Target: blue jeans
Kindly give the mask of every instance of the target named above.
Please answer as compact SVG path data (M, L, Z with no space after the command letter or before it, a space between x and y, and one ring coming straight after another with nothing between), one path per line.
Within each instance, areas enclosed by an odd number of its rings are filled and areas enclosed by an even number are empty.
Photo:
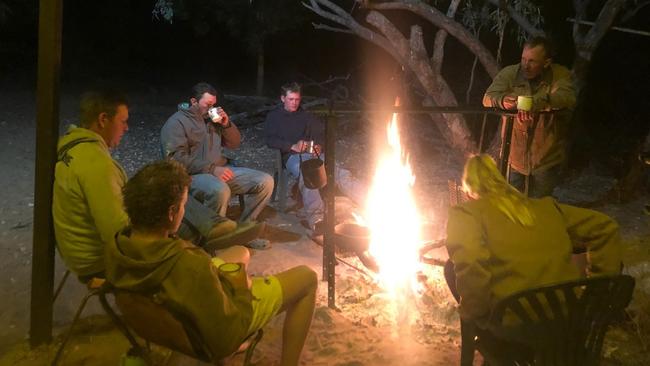
M180 237L186 240L197 243L201 236L207 237L214 224L219 220L219 215L213 210L204 205L191 195L189 195L185 207L185 212L182 225L179 229L178 234Z
M558 185L561 179L562 165L557 165L542 172L530 175L528 185L528 197L535 198L540 198L546 196L551 196L555 187ZM526 175L520 173L514 170L510 171L509 183L522 193L525 193Z
M259 171L247 168L239 167L230 167L234 175L229 181L225 182L211 174L199 174L193 175L189 193L200 202L221 217L225 217L228 205L231 195L243 194L246 195L245 202L245 208L239 219L240 222L254 221L267 204L270 199L274 184L273 179L269 174Z
M304 210L307 216L307 221L312 228L315 223L323 219L324 205L318 189L310 189L305 187L300 170L300 155L302 155L302 160L308 160L313 158L313 154L305 153L303 154L294 154L289 157L286 164L286 168L291 175L296 178L300 176L299 183L299 187L303 200ZM338 163L335 167L335 172L336 184L340 191L357 204L360 205L364 203L364 188L352 175L349 171L338 166ZM324 160L325 156L321 154L319 159Z

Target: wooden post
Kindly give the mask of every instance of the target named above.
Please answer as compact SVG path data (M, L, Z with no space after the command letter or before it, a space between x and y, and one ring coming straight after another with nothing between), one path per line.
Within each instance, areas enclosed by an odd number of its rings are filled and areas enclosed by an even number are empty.
M30 318L30 343L32 347L51 341L52 337L54 262L55 243L51 211L54 170L59 124L59 100L61 49L62 10L63 0L40 0L39 11L38 73L37 90L36 148L35 171L35 193L31 293Z
M328 184L325 188L325 226L323 250L323 280L327 279L328 287L328 307L332 308L336 308L335 299L335 238L334 234L335 218L335 150L336 140L337 118L331 109L327 116L326 133L326 147L325 164Z

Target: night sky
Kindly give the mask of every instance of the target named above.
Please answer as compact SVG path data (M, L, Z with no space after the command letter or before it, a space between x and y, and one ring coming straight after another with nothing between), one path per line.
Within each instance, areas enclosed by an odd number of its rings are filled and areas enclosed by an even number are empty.
M62 85L83 87L105 80L121 83L127 90L185 90L197 81L208 80L227 93L253 94L255 87L256 58L245 42L231 36L224 25L197 19L209 18L205 13L174 20L173 24L152 20L153 1L116 0L108 2L65 0L64 7L62 65ZM650 37L610 31L595 54L585 93L579 100L586 116L582 122L589 127L576 140L581 154L592 156L626 153L632 141L641 139L649 131L650 117L647 107L650 97ZM310 23L323 21L302 8L297 0L293 6L305 14L305 22L297 28L269 37L265 43L266 59L265 95L275 96L279 85L288 80L324 80L330 76L352 74L351 84L358 83L360 93L369 93L372 88L364 84L370 74L378 80L387 79L400 74L400 68L386 53L353 35L314 30ZM3 21L0 17L0 85L4 88L35 88L38 1L4 0L12 11ZM570 67L573 55L570 24L564 20L573 15L570 2L548 2L543 9L547 27L559 48L558 61ZM443 69L455 90L463 90L467 82L472 57L452 39L448 39L446 56L454 60ZM626 27L650 31L650 7L645 7ZM504 64L518 63L520 47L512 42L505 47ZM478 77L472 103L478 104L489 79L484 73ZM495 41L489 37L485 41L493 50ZM196 0L185 4L204 4L208 2Z

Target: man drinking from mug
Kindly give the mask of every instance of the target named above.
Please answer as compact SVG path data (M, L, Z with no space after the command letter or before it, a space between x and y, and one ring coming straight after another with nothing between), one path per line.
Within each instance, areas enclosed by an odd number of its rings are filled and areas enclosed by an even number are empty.
M513 127L509 159L510 183L518 189L532 197L539 197L551 195L555 186L559 183L566 156L568 126L576 100L574 87L572 83L570 72L566 67L552 63L553 48L548 39L541 37L535 37L524 43L520 64L505 67L496 76L484 95L483 106L518 111Z
M269 174L248 168L232 166L222 152L222 147L233 149L239 148L241 141L241 133L224 110L217 107L217 93L215 88L208 83L200 82L193 87L189 96L189 103L180 103L177 111L166 121L161 131L161 141L164 157L180 162L192 177L190 193L196 199L212 209L221 216L225 217L231 194L243 194L247 196L245 207L239 219L241 225L254 221L269 201L273 188L273 179ZM268 248L268 241L257 240L248 245L256 249Z

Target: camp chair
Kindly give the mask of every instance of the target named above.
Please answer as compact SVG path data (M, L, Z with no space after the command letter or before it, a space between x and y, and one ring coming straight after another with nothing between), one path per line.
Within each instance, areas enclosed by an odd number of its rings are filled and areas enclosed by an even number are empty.
M461 323L461 366L472 366L475 348L483 355L487 365L531 365L542 366L547 365L590 366L599 364L604 337L611 322L621 314L630 301L635 282L633 277L626 275L618 275L583 279L522 291L509 296L497 303L491 314L487 331L467 322Z
M272 201L278 201L278 207L280 212L284 212L286 209L287 198L289 181L288 177L288 173L285 168L281 150L277 149L273 149L274 151L274 166L273 177L275 182L274 187L271 198Z
M192 321L182 314L176 312L144 295L130 291L114 289L115 301L122 314L125 323L131 328L142 338L146 340L204 362L222 364L222 360L215 360ZM262 329L254 334L246 351L244 365L249 365L255 347L263 335ZM132 341L132 346L136 349L140 347L137 342Z
M106 298L106 294L111 291L110 285L102 278L92 277L85 283L88 291L78 307L72 322L56 352L55 356L51 363L52 366L57 365L65 347L73 331L74 327L83 311L89 299L94 296L98 296L103 308L112 319L115 325L123 331L128 332L119 319L108 305ZM71 272L68 269L59 283L53 297L53 302L55 301ZM129 340L135 341L132 336L125 334Z

